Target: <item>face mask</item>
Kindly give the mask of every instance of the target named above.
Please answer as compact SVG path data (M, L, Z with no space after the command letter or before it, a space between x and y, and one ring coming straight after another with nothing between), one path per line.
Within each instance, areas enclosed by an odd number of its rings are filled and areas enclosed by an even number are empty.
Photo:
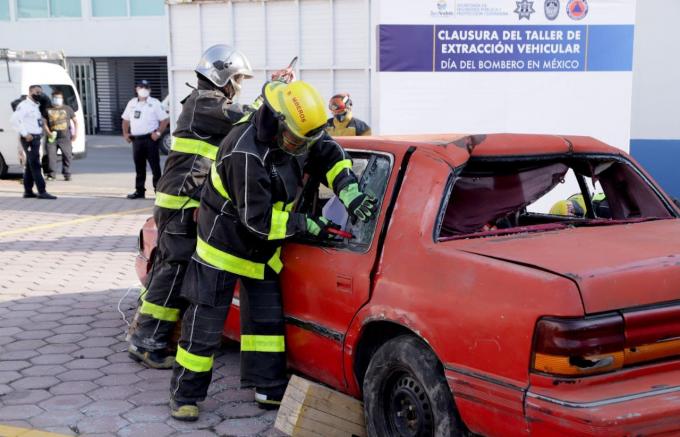
M54 99L53 97L53 103L55 106L59 106L63 105L63 98L59 97L55 97Z
M139 88L138 87L137 92L138 97L142 98L146 98L149 97L150 93L150 92L148 89L144 88Z
M346 112L341 114L336 114L335 117L339 122L343 122L346 118L347 114Z
M42 94L41 92L38 92L31 94L32 99L37 102L38 101L40 101Z

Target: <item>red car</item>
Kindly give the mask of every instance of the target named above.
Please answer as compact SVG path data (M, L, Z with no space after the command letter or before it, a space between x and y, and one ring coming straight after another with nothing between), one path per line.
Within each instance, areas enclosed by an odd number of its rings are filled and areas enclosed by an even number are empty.
M355 237L326 243L299 239L285 243L283 254L284 268L281 276L287 325L287 352L292 370L364 401L369 435L387 436L453 436L471 432L491 436L537 435L560 436L679 435L680 426L680 213L675 204L626 153L588 137L500 134L483 136L442 135L405 137L339 138L352 157L362 188L380 198L380 214L375 222L352 224L330 192L309 180L296 206L298 211L329 216ZM141 232L138 273L145 276L156 233L152 221ZM225 328L226 337L239 338L239 302L235 297ZM557 213L558 200L570 207Z

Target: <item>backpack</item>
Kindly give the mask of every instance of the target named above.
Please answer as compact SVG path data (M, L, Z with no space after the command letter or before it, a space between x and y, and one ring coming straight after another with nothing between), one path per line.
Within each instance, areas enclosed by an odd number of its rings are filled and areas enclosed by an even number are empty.
M10 104L12 108L12 111L16 111L16 109L21 102L27 98L27 95L23 94L20 97L12 101Z

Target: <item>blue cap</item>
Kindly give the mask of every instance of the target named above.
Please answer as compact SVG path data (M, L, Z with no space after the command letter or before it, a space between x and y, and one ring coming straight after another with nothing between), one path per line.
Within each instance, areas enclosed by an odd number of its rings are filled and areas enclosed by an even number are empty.
M146 80L138 80L135 86L137 87L150 88L150 83Z

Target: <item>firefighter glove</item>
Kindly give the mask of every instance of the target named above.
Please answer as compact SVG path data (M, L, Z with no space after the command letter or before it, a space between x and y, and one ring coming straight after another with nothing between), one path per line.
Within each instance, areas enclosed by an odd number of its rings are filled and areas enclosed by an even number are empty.
M335 223L322 216L320 217L307 217L306 221L307 229L307 233L317 238L322 239L331 239L336 236L328 231L331 229L341 230L341 227Z
M353 183L342 189L339 195L340 199L347 209L353 220L357 219L363 222L367 222L373 219L376 213L377 207L377 199L360 191L359 192L358 184Z

